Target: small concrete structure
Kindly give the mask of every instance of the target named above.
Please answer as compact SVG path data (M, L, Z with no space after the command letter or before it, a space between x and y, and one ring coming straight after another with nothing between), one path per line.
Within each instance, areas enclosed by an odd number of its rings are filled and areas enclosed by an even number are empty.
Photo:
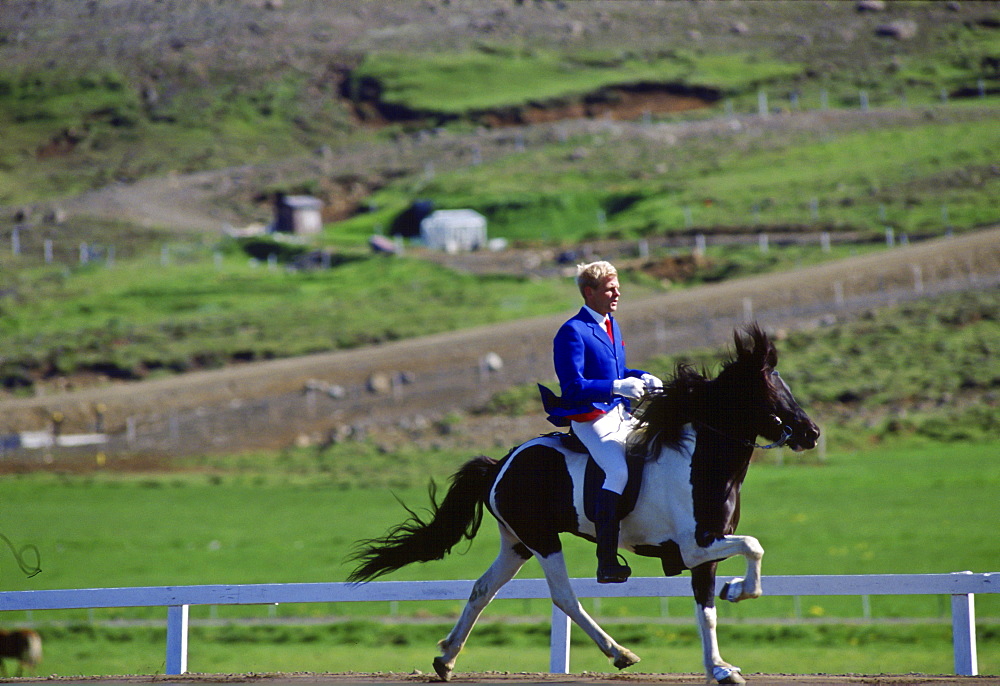
M476 211L469 209L436 210L420 222L421 238L428 247L453 252L475 250L485 247L487 243L486 218Z
M289 233L300 235L311 235L319 233L322 229L322 218L321 213L324 202L314 197L302 195L295 195L287 196L282 194L277 197L275 205L275 221L273 227L274 232Z

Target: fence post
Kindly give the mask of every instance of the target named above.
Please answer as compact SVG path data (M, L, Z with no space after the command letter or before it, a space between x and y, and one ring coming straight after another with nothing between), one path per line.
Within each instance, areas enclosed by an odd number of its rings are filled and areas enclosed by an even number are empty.
M550 672L556 674L568 674L570 670L570 618L553 603L551 617L550 648Z
M974 594L952 594L952 620L955 674L966 676L978 676L978 663L976 638Z
M168 612L166 646L166 675L179 675L187 672L188 626L189 616L189 605L184 605L168 606Z

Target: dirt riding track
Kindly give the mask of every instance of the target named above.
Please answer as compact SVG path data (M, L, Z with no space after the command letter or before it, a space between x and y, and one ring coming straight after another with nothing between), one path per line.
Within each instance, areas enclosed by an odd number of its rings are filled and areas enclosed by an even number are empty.
M169 684L260 683L272 686L307 684L329 684L335 686L345 686L349 684L410 684L433 683L436 679L426 675L343 673L315 673L267 674L252 673L248 674L188 674L172 677L159 676L87 677L55 677L44 679L16 679L17 683L57 683L106 684L111 685L148 683ZM610 675L582 674L513 673L460 673L449 683L494 684L623 684L701 684L705 682L701 675L689 674L657 674L623 673ZM997 677L978 677L939 675L817 675L747 674L747 683L755 686L798 684L809 686L843 686L854 684L889 686L931 685L954 686L984 686L997 683Z

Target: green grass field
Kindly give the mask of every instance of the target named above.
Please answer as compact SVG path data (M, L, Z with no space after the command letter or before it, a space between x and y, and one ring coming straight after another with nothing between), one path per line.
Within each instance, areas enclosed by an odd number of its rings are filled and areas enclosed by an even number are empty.
M432 53L416 56L411 53L380 53L367 56L353 76L357 79L373 79L384 85L383 101L407 106L421 111L460 115L473 111L514 106L526 103L584 95L609 85L644 82L676 82L739 92L754 85L793 79L802 74L803 66L785 62L760 54L707 55L681 51L644 58L633 55L608 53L570 54L544 50L522 51L483 46L478 50L461 53ZM477 88L469 89L468 83L477 83Z
M135 585L341 581L350 569L343 563L353 541L377 535L405 515L394 496L419 509L427 501L424 484L403 488L347 486L319 469L304 475L299 465L287 467L275 456L270 465L225 475L194 470L160 475L126 476L100 472L75 476L39 474L7 476L1 483L0 530L16 543L36 545L41 550L43 573L29 580L21 577L8 553L0 561L0 573L8 590ZM847 453L831 452L823 463L754 464L744 487L744 511L740 529L761 539L768 551L765 563L768 574L789 574L990 571L998 562L992 542L981 537L977 523L990 520L993 504L978 495L1000 485L1000 472L991 443L910 443ZM476 578L494 556L497 538L493 526L485 524L469 553L405 569L395 576L400 579ZM428 454L411 480L419 483L427 475L442 483L465 458ZM588 544L569 539L571 574L589 576L591 563ZM656 562L640 560L643 575L658 575ZM881 607L883 616L899 616L888 599ZM731 560L725 573L738 573L742 563ZM538 577L540 570L530 564L521 574ZM34 514L29 520L18 514L26 510ZM787 617L788 608L770 612ZM377 468L391 470L391 459ZM947 555L925 553L946 548ZM407 459L421 461L416 452Z
M377 535L405 515L388 489L335 486L321 470L306 475L275 457L271 463L231 470L229 476L199 470L129 477L98 473L80 478L41 474L7 477L1 484L0 530L18 546L34 544L41 553L42 574L26 580L6 550L0 559L0 575L7 590L162 585L343 581L350 568L344 561L354 540ZM1000 470L992 443L901 444L856 452L831 453L824 464L754 465L745 484L742 532L757 536L765 547L764 574L844 574L994 571L998 562L994 541L981 532L996 512L989 494L1000 488ZM436 623L434 629L380 626L358 631L353 641L337 639L336 628L198 628L192 636L192 671L359 670L409 670L427 665L444 625L460 610L460 602L193 608L192 619L240 620L269 618L331 622L392 616ZM719 609L728 658L757 671L809 672L950 671L948 623L920 628L879 624L827 629L798 625L798 621L861 619L862 600L854 597L767 598ZM35 612L30 619L51 632L44 672L57 674L155 672L163 667L162 629L83 627L91 621L163 619L165 609ZM599 620L655 623L617 630L641 647L650 671L696 671L697 655L689 623L691 601L680 597L664 602L648 599L584 600ZM543 630L512 625L475 634L463 669L546 669L548 649ZM403 570L392 579L472 579L488 567L497 543L495 527L488 521L468 552ZM879 595L869 600L872 618L943 622L949 615L947 598ZM988 625L1000 616L1000 597L979 596L976 609L983 622L978 649L982 673L1000 673L1000 639ZM488 617L547 617L547 601L502 601L488 611ZM572 538L566 541L571 576L588 576L594 571L591 545ZM582 643L575 649L574 670L608 668L597 651ZM522 642L535 645L520 668L491 651ZM428 455L425 472L443 480L461 459ZM417 486L396 491L412 507L422 508L427 495ZM629 556L637 575L658 576L657 563ZM743 562L731 559L719 567L722 574L741 574ZM386 642L386 632L396 637L391 657L372 648ZM28 618L21 612L3 615L4 625L23 623ZM793 622L785 630L745 624L750 622ZM539 567L529 562L521 575L539 577Z

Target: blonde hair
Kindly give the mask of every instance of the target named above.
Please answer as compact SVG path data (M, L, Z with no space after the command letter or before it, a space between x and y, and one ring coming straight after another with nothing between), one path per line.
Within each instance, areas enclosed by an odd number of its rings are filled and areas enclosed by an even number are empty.
M595 289L601 287L606 279L613 276L617 276L617 270L612 264L606 261L597 261L589 263L577 265L577 269L576 282L582 296L586 287L594 288Z

